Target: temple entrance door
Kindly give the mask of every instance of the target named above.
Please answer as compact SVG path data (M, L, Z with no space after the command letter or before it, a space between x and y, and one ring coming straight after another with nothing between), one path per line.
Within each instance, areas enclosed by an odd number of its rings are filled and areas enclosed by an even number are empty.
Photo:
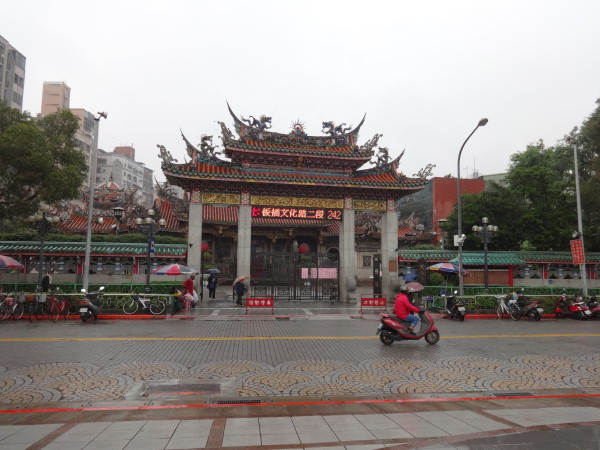
M332 258L330 254L322 254L308 253L304 254L280 252L253 252L251 260L251 289L250 294L257 297L264 296L271 296L276 299L283 300L329 300L330 285L334 285L338 291L338 258Z

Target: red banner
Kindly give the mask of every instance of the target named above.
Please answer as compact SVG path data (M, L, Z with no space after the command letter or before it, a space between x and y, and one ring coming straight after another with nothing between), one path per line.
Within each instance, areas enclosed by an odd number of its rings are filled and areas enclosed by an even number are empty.
M582 240L571 240L570 242L573 264L585 264L585 257Z

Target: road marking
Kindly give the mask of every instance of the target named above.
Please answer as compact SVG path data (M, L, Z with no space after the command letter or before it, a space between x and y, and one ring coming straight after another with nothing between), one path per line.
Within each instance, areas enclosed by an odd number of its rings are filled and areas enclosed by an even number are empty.
M273 340L350 340L377 339L377 336L260 336L238 337L230 336L232 337L84 337L77 337L55 338L48 337L40 338L0 338L0 342L17 342L70 341L130 341L134 340L141 341L246 341ZM578 334L524 334L494 335L472 335L450 336L441 336L442 339L507 338L526 338L549 337L600 337L600 333L582 333Z
M212 403L190 404L175 404L128 406L83 407L73 408L69 407L57 408L43 408L37 409L29 408L0 410L0 414L46 413L51 412L75 412L98 411L125 411L129 410L136 411L176 409L207 409L236 408L242 406L246 408L254 408L280 406L294 406L301 405L305 406L369 404L399 404L422 403L458 402L491 401L497 402L509 400L538 399L600 398L600 394L559 394L557 395L517 395L498 398L489 396L457 397L419 398L395 399L374 399L340 400L302 401L290 401L255 403L234 403L226 404Z
M213 316L218 316L220 311L221 310L217 309L215 310L210 314Z
M303 310L306 315L313 315L313 313L308 309L303 309Z

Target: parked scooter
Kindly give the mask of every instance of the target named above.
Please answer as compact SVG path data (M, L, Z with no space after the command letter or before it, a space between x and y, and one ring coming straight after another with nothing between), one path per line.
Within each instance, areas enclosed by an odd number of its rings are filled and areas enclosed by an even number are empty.
M600 302L599 304L595 295L592 295L589 299L587 303L587 305L591 313L591 317L595 319L600 319Z
M528 317L528 320L532 320L539 321L541 318L541 316L544 312L541 300L531 300L526 297L522 288L517 295L517 299L516 304L519 310L510 316L515 320L519 320L520 317L524 316Z
M89 293L88 294L84 288L80 291L84 293L84 297L80 304L79 312L81 320L85 323L88 319L92 318L97 322L98 315L101 309L101 299L104 290L104 286L101 286L98 291Z
M380 324L377 329L381 342L385 345L391 345L394 341L409 340L417 340L424 337L427 342L432 345L437 343L440 337L438 329L435 326L432 316L421 307L419 313L420 320L418 325L419 329L414 329L412 334L407 331L408 323L395 315L387 314L381 314Z
M558 298L555 309L556 318L565 318L570 317L570 318L586 320L591 319L592 314L588 306L583 301L582 296L576 296L572 301L567 298L566 292L562 292L564 293Z
M466 314L466 306L464 300L456 300L457 291L454 291L452 295L445 296L445 309L449 319L457 319L461 321L464 321Z

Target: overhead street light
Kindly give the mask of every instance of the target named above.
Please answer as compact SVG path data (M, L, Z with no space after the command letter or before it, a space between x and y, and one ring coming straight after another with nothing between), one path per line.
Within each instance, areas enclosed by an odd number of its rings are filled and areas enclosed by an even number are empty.
M89 192L88 201L88 212L86 236L86 240L83 275L83 288L87 293L89 284L89 270L90 264L91 242L94 201L94 195L96 175L96 163L98 146L99 124L101 118L107 119L107 112L98 112L95 118L94 140L91 151L90 160Z
M464 295L462 259L462 249L465 237L462 233L462 203L460 183L461 178L460 173L460 161L462 152L467 142L479 127L485 126L488 122L488 118L482 118L480 120L475 128L465 140L460 149L457 162L457 189L458 193L457 198L457 211L458 233L458 260L459 271L458 275L459 279L459 294L460 296Z

